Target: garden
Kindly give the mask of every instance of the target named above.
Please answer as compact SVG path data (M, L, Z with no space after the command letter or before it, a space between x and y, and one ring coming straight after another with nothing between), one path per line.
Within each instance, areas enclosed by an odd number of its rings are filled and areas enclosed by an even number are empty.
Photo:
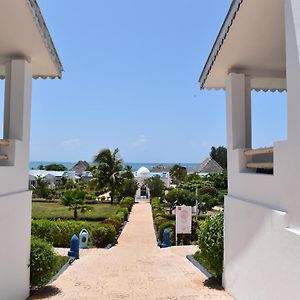
M171 245L175 245L175 208L182 205L191 206L195 208L192 218L192 230L190 235L177 235L177 245L183 245L194 244L199 246L199 251L193 256L211 275L219 279L221 278L223 269L223 216L222 209L224 205L224 197L227 193L227 173L221 174L213 174L205 176L201 176L194 174L182 176L177 182L176 186L165 191L161 191L154 195L152 194L151 203L154 226L157 234L158 244L161 244L163 240L163 233L165 229L169 229Z
M54 188L50 189L45 181L39 178L38 187L33 191L32 212L32 225L31 229L32 237L31 241L30 278L32 288L42 287L68 262L68 258L55 253L54 247L68 248L73 234L79 235L80 231L84 228L89 232L90 238L88 243L89 247L103 248L112 246L116 241L119 234L128 218L134 202L137 185L133 178L132 170L128 167L124 167L117 150L113 152L105 148L95 156L95 165L92 170L94 175L92 182L75 181L67 179ZM100 196L109 191L109 197Z

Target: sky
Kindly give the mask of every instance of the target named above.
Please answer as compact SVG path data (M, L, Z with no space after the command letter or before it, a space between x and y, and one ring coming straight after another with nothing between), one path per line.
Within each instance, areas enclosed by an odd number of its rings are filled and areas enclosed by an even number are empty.
M62 80L33 80L33 93L30 161L76 161L82 159L91 161L96 153L103 148L119 148L122 158L127 162L150 162L199 163L208 156L211 146L226 145L226 124L225 93L221 91L204 91L199 88L198 79L228 9L231 1L211 0L207 1L191 0L186 1L172 0L125 0L96 0L84 1L40 0L39 4L65 70ZM286 139L286 94L266 93L253 93L253 146L269 146L275 140Z

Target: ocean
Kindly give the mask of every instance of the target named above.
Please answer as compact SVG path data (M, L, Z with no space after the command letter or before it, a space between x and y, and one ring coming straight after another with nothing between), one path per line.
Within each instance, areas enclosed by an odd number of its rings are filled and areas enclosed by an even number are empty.
M35 169L40 165L58 164L62 164L69 170L77 163L75 162L62 162L50 161L52 162L46 161L31 161L30 164L29 168L31 169ZM143 166L149 169L149 170L154 167L160 165L171 166L171 167L176 163L138 163L128 162L124 162L124 165L128 165L132 167L133 171L137 171L139 168ZM192 163L181 163L179 164L187 168L189 170L194 169L200 164Z

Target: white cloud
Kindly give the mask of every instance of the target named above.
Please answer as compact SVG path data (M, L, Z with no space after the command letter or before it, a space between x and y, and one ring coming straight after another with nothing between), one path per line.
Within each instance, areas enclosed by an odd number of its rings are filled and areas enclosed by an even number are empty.
M80 145L80 139L76 138L71 139L73 138L62 141L61 145L66 148L72 148L79 147Z
M146 137L144 135L140 135L137 139L137 140L132 143L132 146L135 147L139 147L144 146L147 142L148 141Z

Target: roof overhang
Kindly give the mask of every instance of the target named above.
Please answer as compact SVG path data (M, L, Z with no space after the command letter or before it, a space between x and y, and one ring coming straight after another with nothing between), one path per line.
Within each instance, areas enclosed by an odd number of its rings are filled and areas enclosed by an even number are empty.
M232 72L245 74L251 78L251 88L257 90L276 90L281 91L286 90L286 64L285 41L285 33L284 0L233 0L231 6L216 40L201 75L199 80L201 88L216 89L224 89L227 75Z
M32 63L33 77L36 78L52 78L61 77L63 68L50 35L36 0L0 0L0 78L5 78L5 64L10 60L16 58L24 58Z

